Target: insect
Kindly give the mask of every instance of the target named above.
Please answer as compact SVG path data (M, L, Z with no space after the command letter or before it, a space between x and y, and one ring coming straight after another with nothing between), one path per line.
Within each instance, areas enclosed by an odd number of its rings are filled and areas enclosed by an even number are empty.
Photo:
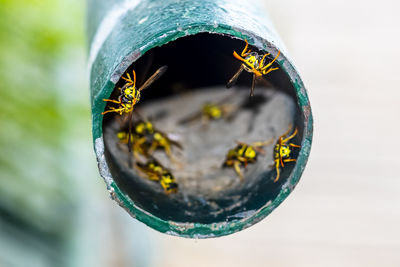
M177 142L173 140L165 133L155 128L150 121L140 120L133 125L133 131L131 137L131 141L134 155L136 159L139 159L139 153L147 157L151 156L155 150L159 149L163 149L166 153L168 157L172 158L171 146L175 146L182 149L182 146ZM118 132L117 136L121 141L123 143L128 143L129 141L128 135L125 129L125 131Z
M141 120L139 121L133 125L133 132L132 132L129 140L128 136L129 136L127 129L122 130L117 133L117 137L121 142L126 144L130 141L131 142L131 143L147 134L153 134L154 132L153 124L150 122Z
M158 181L163 188L166 194L175 193L179 192L178 191L178 185L174 177L169 170L163 167L157 160L153 158L145 164L137 162L136 167L147 176L147 178L153 181Z
M279 138L274 148L274 160L277 174L275 179L274 182L278 181L280 177L280 167L284 168L284 163L291 162L295 162L296 160L297 159L290 158L291 154L291 149L292 147L299 148L301 147L292 143L287 143L296 136L298 132L297 127L291 135L287 137L291 130L291 127L289 127L288 131L281 136Z
M118 89L121 91L118 100L108 99L103 99L103 101L114 103L119 105L119 108L111 107L102 113L102 115L112 112L116 112L120 115L132 112L133 108L140 99L141 95L141 91L147 88L165 72L168 66L163 66L156 71L140 88L136 88L136 74L133 69L133 81L129 73L126 73L127 77L120 77L126 81L125 85Z
M119 115L128 114L129 121L128 142L128 148L130 152L131 150L130 142L132 115L133 109L136 104L140 99L141 95L141 91L147 88L165 72L168 66L162 66L140 87L136 89L136 74L134 70L132 71L133 75L133 81L131 77L128 72L126 77L121 76L122 79L126 81L125 85L121 88L119 88L120 94L118 100L108 99L103 99L103 101L118 104L118 108L113 107L109 107L109 109L103 112L102 111L102 115L112 112L118 113Z
M207 125L210 120L218 120L222 118L227 119L229 119L230 115L238 108L233 105L224 102L228 102L226 101L232 97L228 96L217 102L207 102L203 104L201 110L179 121L179 124L183 124L199 119L203 122L204 125Z
M241 166L244 166L246 168L249 163L253 163L257 161L258 153L264 153L262 147L270 144L273 140L269 140L264 142L256 142L251 144L247 144L242 142L236 142L238 143L236 147L228 151L227 156L226 154L226 159L223 164L223 167L233 167L235 171L239 177L241 182L243 181L244 177L240 169Z
M242 71L245 70L248 72L253 73L252 85L251 87L250 96L254 96L254 90L256 78L258 78L280 68L276 67L271 67L274 62L276 61L280 54L280 51L278 51L277 56L271 61L265 65L265 58L271 54L267 53L263 55L259 55L259 54L248 49L248 42L246 39L245 41L246 44L244 49L239 56L235 50L233 53L234 57L243 62L239 69L227 83L226 87L229 88L235 84Z

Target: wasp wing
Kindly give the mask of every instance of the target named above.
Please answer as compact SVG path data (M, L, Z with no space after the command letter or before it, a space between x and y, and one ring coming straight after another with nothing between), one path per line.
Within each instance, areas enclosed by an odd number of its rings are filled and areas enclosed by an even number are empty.
M173 145L180 149L181 151L183 148L183 147L180 142L179 144L178 140L178 136L174 134L170 133L166 133L161 131L157 129L155 130L160 133L165 138Z
M228 82L226 86L226 88L229 88L233 86L236 82L239 76L242 72L244 69L244 65L242 64L239 69L234 75Z
M167 66L163 66L160 68L148 79L147 80L138 90L141 91L147 88L155 81L159 78L160 78L163 73L167 70Z
M200 111L195 113L194 113L178 121L178 124L185 124L196 120L201 118L202 116L202 112Z
M256 79L256 75L254 74L253 73L252 84L250 93L250 97L253 97L254 95L254 91Z

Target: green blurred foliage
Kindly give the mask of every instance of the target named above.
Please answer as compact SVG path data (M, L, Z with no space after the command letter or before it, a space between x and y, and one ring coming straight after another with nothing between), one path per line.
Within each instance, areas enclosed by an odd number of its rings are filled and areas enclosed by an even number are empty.
M86 78L85 62L84 1L76 0L0 0L0 177L0 238L14 231L25 235L25 240L21 240L22 246L27 238L37 239L50 249L52 257L62 250L74 228L75 214L79 199L79 195L75 189L79 184L79 180L92 173L93 166L88 166L88 149L91 145L89 99ZM0 243L0 266L3 257ZM1 225L6 225L8 230L4 230Z

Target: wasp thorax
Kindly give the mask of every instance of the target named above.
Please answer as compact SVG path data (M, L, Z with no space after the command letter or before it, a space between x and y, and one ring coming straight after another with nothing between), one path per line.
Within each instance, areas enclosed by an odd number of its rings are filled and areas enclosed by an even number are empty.
M210 104L208 103L203 106L203 114L204 114L210 118L214 119L218 119L221 118L222 114L222 111L220 107L214 104Z
M259 63L261 59L259 55L255 52L251 52L247 57L245 57L246 64L244 64L244 66L245 70L249 72L253 72L253 69L258 69L260 63Z
M281 152L280 152L283 158L284 157L289 157L291 152L290 148L287 146L282 145L281 148Z

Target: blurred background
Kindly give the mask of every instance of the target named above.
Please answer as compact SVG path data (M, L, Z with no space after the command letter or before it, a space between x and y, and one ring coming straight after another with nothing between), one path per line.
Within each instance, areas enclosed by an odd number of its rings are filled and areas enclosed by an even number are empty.
M161 234L130 218L127 213L110 200L104 184L98 173L92 146L88 83L86 69L87 47L85 36L85 0L0 0L0 258L0 267L95 266L159 266L164 267L231 266L400 266L400 177L398 169L400 162L399 120L400 110L399 65L400 55L399 18L400 2L394 0L336 1L287 0L282 1L262 0L286 45L308 88L315 121L314 139L310 159L301 181L288 199L265 220L246 230L227 237L205 240L189 240Z

